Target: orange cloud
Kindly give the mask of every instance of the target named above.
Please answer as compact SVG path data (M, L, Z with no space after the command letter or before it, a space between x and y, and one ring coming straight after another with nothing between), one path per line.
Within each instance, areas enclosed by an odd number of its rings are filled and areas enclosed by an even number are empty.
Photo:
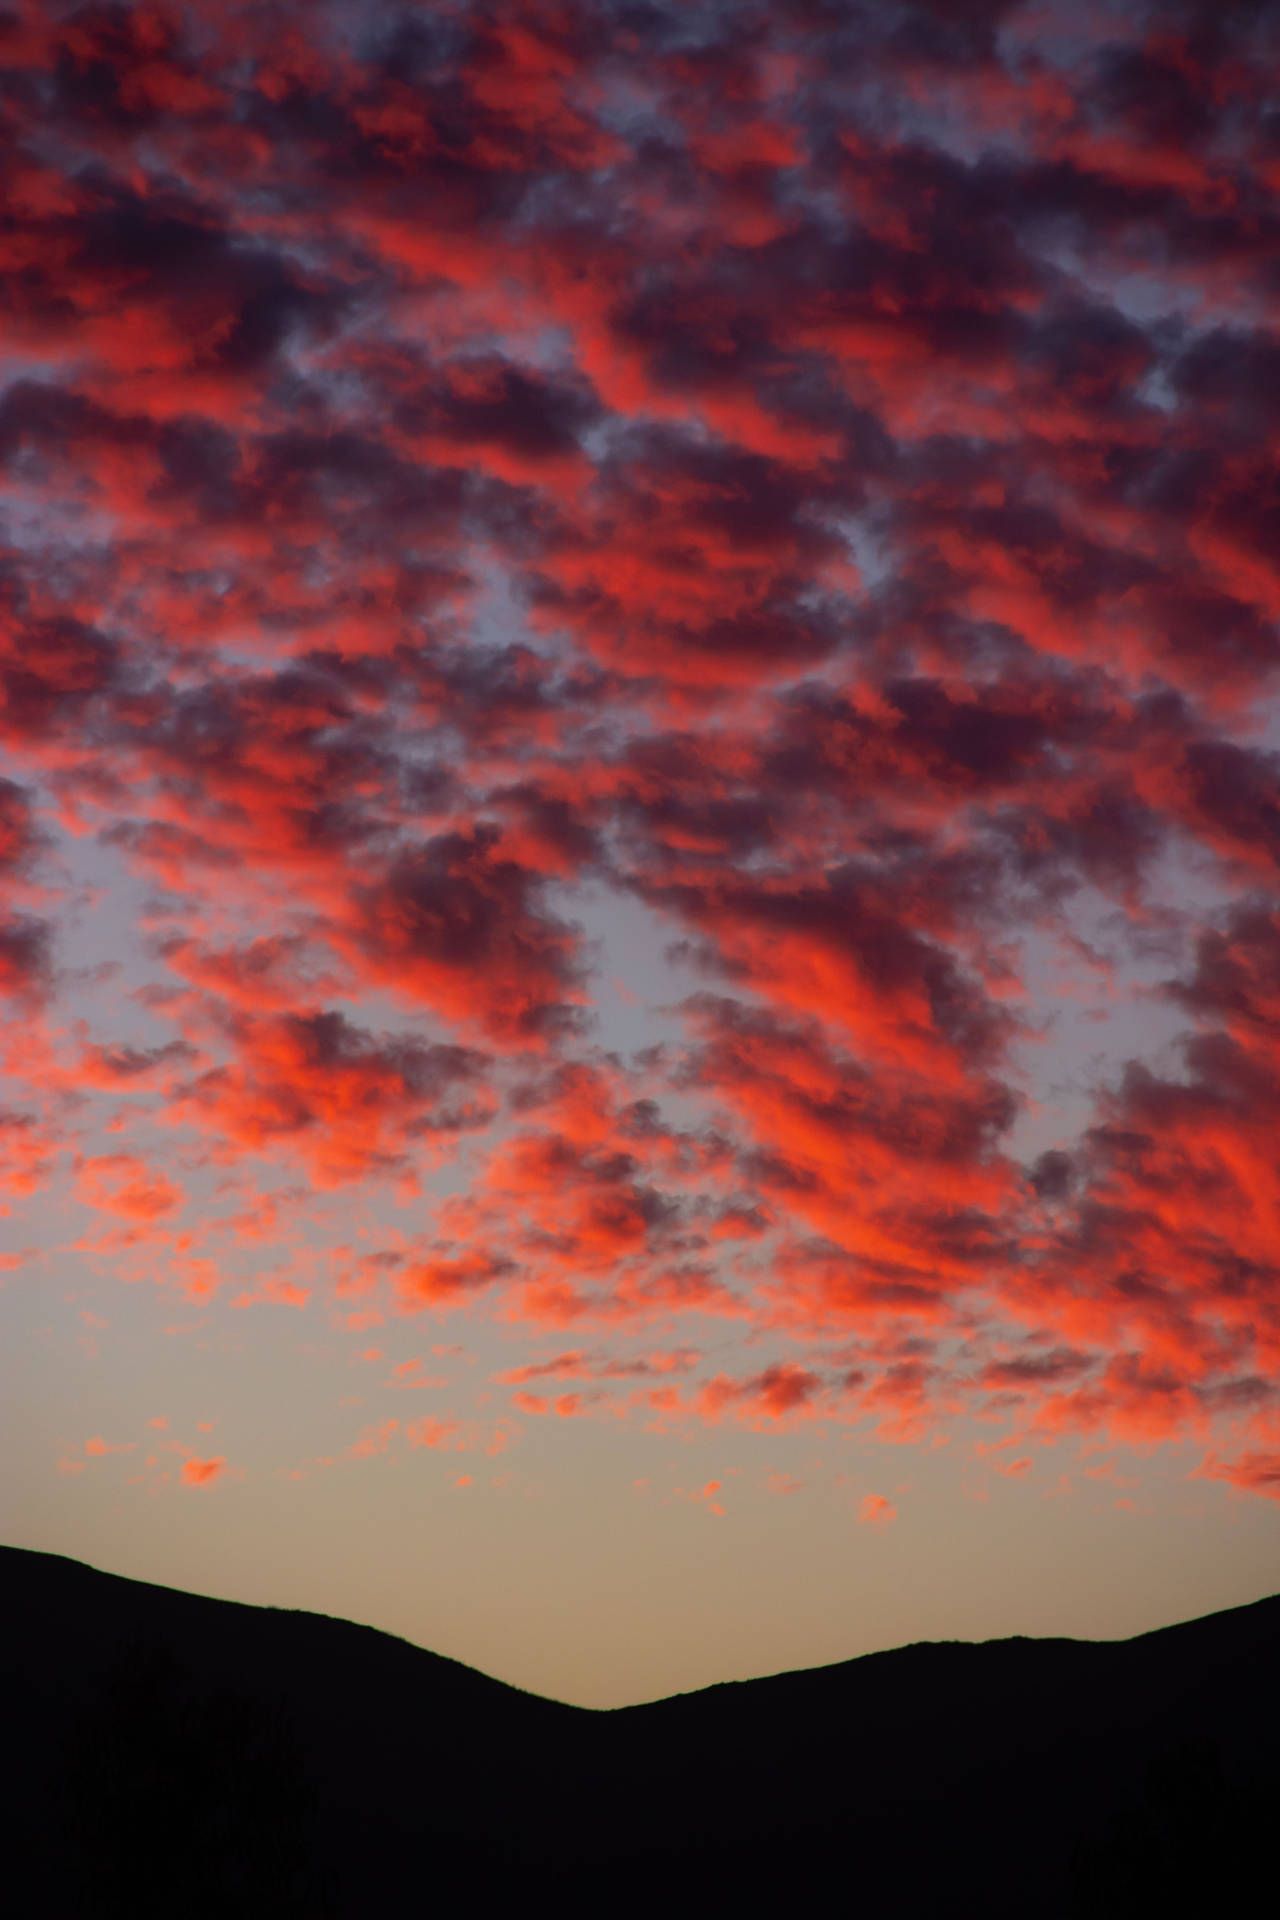
M205 1459L190 1457L183 1462L181 1473L183 1483L192 1486L200 1486L209 1485L221 1476L226 1466L226 1460L222 1455Z
M859 1510L858 1518L861 1523L881 1527L889 1526L897 1517L897 1509L887 1497L879 1494L868 1494L863 1498Z
M185 1202L184 1192L161 1171L150 1168L136 1156L120 1153L88 1157L80 1162L77 1171L77 1192L82 1201L93 1207L141 1223L153 1222L175 1211Z

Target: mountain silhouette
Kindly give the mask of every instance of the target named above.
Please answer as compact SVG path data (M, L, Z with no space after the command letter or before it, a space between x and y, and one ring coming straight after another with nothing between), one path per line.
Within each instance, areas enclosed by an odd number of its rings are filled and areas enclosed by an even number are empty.
M17 1916L306 1916L441 1915L536 1904L560 1915L653 1909L696 1915L815 1907L863 1917L1133 1916L1252 1912L1245 1889L1274 1881L1274 1816L1280 1782L1280 1596L1123 1642L1015 1639L982 1643L929 1643L602 1713L543 1700L374 1630L317 1615L222 1602L120 1578L56 1556L0 1547L0 1693L12 1783L3 1797L7 1909Z

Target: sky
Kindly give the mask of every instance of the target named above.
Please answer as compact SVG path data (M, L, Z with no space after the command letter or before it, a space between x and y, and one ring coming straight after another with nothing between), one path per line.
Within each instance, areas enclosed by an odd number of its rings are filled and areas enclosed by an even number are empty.
M359 1618L535 1690L599 1707L927 1638L1129 1634L1256 1598L1280 1587L1280 530L1274 443L1280 420L1280 11L1264 1L544 0L89 6L10 0L0 30L0 1529L7 1540L196 1591Z

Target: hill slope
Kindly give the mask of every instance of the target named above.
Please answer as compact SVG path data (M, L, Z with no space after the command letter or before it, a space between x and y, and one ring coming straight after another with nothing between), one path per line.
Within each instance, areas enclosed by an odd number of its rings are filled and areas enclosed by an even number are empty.
M19 1786L5 1799L13 1912L56 1915L363 1915L444 1912L549 1898L570 1914L661 1904L678 1912L837 1902L856 1915L1109 1915L1249 1909L1241 1893L1255 1869L1271 1873L1268 1837L1279 1787L1280 1597L1121 1643L1023 1640L929 1644L602 1714L549 1703L373 1630L314 1615L240 1606L120 1579L53 1556L0 1548L0 1695Z

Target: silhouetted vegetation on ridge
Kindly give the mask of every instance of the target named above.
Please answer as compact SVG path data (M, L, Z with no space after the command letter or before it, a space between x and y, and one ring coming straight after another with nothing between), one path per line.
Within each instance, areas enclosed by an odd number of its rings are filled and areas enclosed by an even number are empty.
M104 1575L67 1559L0 1548L0 1670L7 1746L17 1779L6 1800L9 1910L24 1916L345 1916L490 1909L497 1900L537 1901L582 1914L658 1900L679 1912L791 1907L831 1895L855 1915L1092 1916L1244 1912L1242 1889L1274 1871L1272 1831L1280 1779L1280 1597L1121 1643L1017 1640L919 1645L830 1667L722 1686L640 1707L599 1714L536 1698L373 1630L317 1616L215 1601Z

